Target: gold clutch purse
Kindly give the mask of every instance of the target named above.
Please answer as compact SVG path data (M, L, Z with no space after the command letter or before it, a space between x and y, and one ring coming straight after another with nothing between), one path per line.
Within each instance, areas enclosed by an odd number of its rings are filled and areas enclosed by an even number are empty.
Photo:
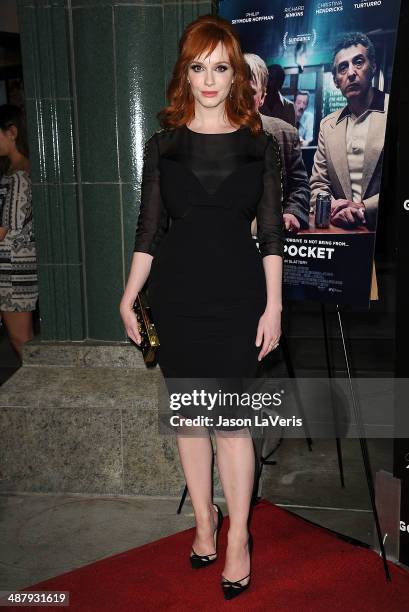
M146 366L152 366L156 364L156 350L160 345L159 339L152 319L150 307L149 306L146 297L143 293L139 293L134 304L133 309L136 315L138 323L138 327L141 337L141 342L140 346Z

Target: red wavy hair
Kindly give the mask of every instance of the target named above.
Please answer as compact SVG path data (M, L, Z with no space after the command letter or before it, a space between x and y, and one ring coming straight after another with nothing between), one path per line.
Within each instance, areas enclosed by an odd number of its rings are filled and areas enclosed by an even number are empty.
M225 99L225 110L227 118L232 125L245 125L255 134L261 131L262 125L259 115L255 109L253 96L254 92L250 84L249 70L242 53L237 35L232 26L227 20L213 15L205 15L200 17L187 26L179 42L179 53L167 91L168 105L157 114L161 127L174 128L190 122L194 117L194 98L187 80L189 66L191 62L203 54L210 55L220 41L227 52L229 60L234 72L234 79L231 89L231 95Z

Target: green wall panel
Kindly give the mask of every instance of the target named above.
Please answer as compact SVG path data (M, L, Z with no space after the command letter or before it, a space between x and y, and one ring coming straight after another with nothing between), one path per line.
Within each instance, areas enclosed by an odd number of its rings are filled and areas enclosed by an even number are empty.
M135 232L140 200L140 187L138 183L134 183L132 184L123 184L122 189L123 215L124 237L124 249L125 271L125 276L127 277L132 259L135 237Z
M84 318L82 303L82 288L83 282L81 265L54 265L38 264L40 297L39 302L41 321L41 327L47 330L46 334L42 332L42 338L49 340L83 340L85 336L83 324Z
M74 148L72 103L71 99L48 98L26 99L26 108L28 117L34 118L38 129L30 134L29 143L30 151L32 180L36 182L54 183L58 182L65 183L71 183L76 182L76 174Z
M82 264L80 229L78 223L77 185L71 184L33 184L32 189L33 193L34 225L37 247L37 259L42 264L50 265L54 264L63 265Z
M80 160L82 182L118 182L118 162L117 158L115 92L113 34L113 17L111 8L105 6L100 8L86 9L78 9L73 12L75 65L78 112L78 135L81 154Z
M161 7L130 6L125 7L117 6L115 10L116 81L120 172L122 182L135 182L140 180L142 171L142 150L145 137L157 129L156 113L165 105L165 82L163 72L163 12Z
M122 232L122 226L119 202L119 185L83 184L84 230L86 236L85 253L89 326L89 337L94 339L109 340L124 340L125 336L119 313L119 302L123 291Z

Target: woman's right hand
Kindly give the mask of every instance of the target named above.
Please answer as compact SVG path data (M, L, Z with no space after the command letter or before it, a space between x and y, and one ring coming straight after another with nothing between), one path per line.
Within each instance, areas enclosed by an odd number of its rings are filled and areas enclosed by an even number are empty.
M133 309L136 297L143 287L149 276L153 256L147 253L139 252L134 252L128 280L119 308L121 317L128 337L140 347L142 340L138 327L137 317Z
M132 308L127 305L120 305L120 312L123 323L128 337L132 340L139 346L142 339L138 328L138 324L136 315Z

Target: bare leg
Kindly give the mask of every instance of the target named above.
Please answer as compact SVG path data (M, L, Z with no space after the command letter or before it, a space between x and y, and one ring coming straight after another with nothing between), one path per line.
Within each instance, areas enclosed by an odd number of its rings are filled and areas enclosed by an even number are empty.
M243 430L237 432L216 430L217 462L221 481L228 508L230 524L228 535L228 544L224 569L222 573L224 577L232 581L240 580L250 573L250 560L248 548L248 519L254 480L255 460L253 442L249 430Z
M20 358L21 360L23 345L33 337L33 326L32 311L27 312L3 311L2 310L1 315L7 331L11 345Z
M177 435L178 448L187 486L194 510L196 522L196 534L192 546L196 554L201 555L214 554L214 531L217 520L217 512L212 504L212 475L211 470L213 453L209 433L205 428L200 428L202 435L189 436ZM195 432L199 431L198 427Z

